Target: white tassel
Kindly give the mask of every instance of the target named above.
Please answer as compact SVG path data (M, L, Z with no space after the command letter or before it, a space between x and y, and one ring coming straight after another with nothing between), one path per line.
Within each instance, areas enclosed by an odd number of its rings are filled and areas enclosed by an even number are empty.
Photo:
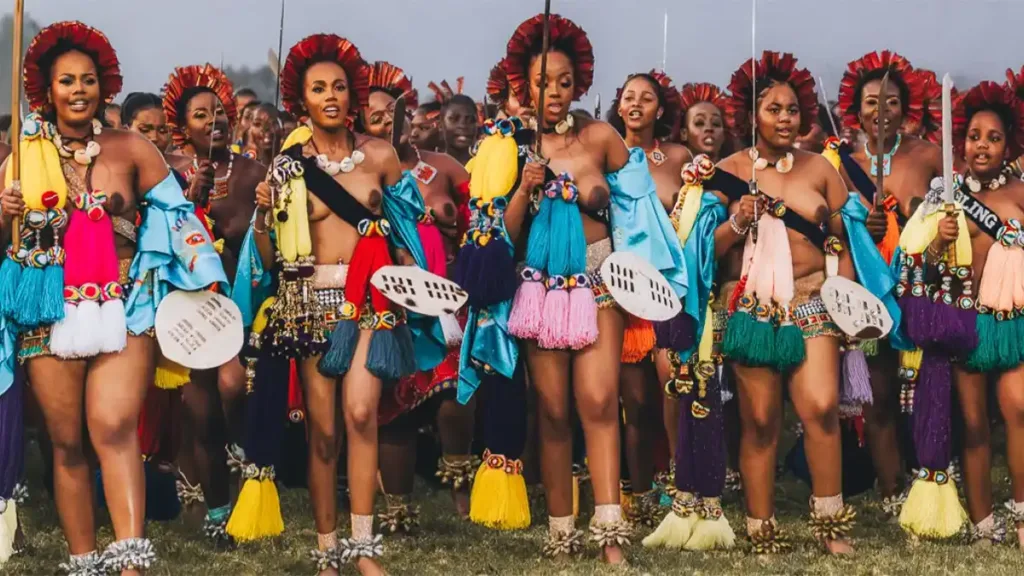
M9 499L7 500L0 500L0 507L7 506L0 515L0 566L7 562L14 553L13 545L15 536L17 531L17 509L15 499Z
M77 308L75 305L65 302L64 307L64 318L53 327L50 334L49 347L52 353L58 356L62 356L74 349L73 332L65 327L77 313Z
M50 349L56 356L66 359L77 359L93 357L99 354L103 341L101 328L102 318L99 302L84 300L77 304L71 314L66 314L64 319L52 328ZM58 345L55 349L53 339L58 341ZM71 345L65 347L66 343Z
M102 337L101 353L116 353L121 351L126 347L127 339L126 315L123 300L118 298L104 302L100 309L102 319L99 331Z
M456 317L452 314L445 314L439 317L447 346L452 348L460 345L463 339L463 331Z

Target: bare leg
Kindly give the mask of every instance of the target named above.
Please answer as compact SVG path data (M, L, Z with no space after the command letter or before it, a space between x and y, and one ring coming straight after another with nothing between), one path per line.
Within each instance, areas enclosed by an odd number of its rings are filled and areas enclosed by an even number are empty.
M899 387L895 374L894 367L898 365L898 356L889 346L879 343L879 356L869 359L873 403L864 406L865 434L878 480L878 487L882 497L891 497L897 495L901 489L901 466L902 460L897 418L900 411L897 391Z
M440 402L436 418L443 454L449 458L453 457L471 459L471 451L475 419L476 402L474 397L468 404L463 405L453 398L446 398ZM453 489L452 494L458 514L463 518L468 518L470 501L469 487L468 483L459 490Z
M386 515L381 516L381 526L383 531L396 532L400 530L410 531L418 522L409 509L409 500L413 492L416 461L416 426L409 414L403 414L388 424L380 427L379 434L379 457L380 481L387 505Z
M569 380L569 358L567 352L539 349L534 342L527 342L527 362L537 398L538 442L540 456L542 481L545 489L548 515L557 518L572 516L572 430L570 425L568 384Z
M739 462L744 488L744 495L748 516L758 520L769 520L774 514L774 488L778 440L782 423L781 378L779 374L769 369L748 367L735 364L734 369L737 384L741 426Z
M86 379L86 414L88 431L103 471L104 492L112 521L116 541L143 537L145 517L145 484L141 450L137 434L137 424L148 389L152 384L155 371L156 342L153 337L128 335L126 348L118 354L105 354L91 360ZM121 574L135 574L135 571L125 571Z
M972 523L979 523L993 512L991 477L991 455L990 432L987 404L987 379L985 374L971 373L956 368L955 377L964 424L963 469L965 494ZM1009 433L1009 421L1006 427Z
M368 516L372 518L377 484L378 462L378 434L377 417L382 383L364 368L372 332L364 330L360 333L349 372L345 374L342 383L342 402L347 438L347 469L350 493L350 507L352 516ZM384 574L377 562L368 558L360 558L356 565L362 575Z
M650 363L645 361L637 364L621 364L621 395L626 415L625 450L631 479L636 493L643 493L650 489L653 478L653 469L654 427L657 420L657 400L655 396L658 391Z
M188 478L193 482L198 481L202 487L207 507L211 510L224 506L229 503L228 469L224 453L226 434L220 400L216 384L218 370L193 371L191 382L182 388L183 413L185 425L192 442L186 446L184 450L192 453L198 476Z
M619 505L620 451L618 385L624 325L623 315L616 309L611 308L598 311L599 336L596 343L575 354L573 358L572 373L573 388L584 432L588 462L596 506ZM608 547L603 551L604 557L609 563L618 564L624 560L621 550L616 547ZM651 480L649 469L646 480L649 487Z
M1007 442L1007 456L1012 483L1013 500L1017 503L1024 503L1024 365L1019 365L1001 376L998 383L998 401L1006 424ZM1024 523L1017 523L1018 544L1024 550Z
M838 411L840 381L838 340L833 337L817 337L805 340L806 360L793 373L790 380L790 392L794 408L804 427L804 444L812 481L812 493L815 498L842 496L842 453ZM854 551L846 541L829 541L824 543L831 553L848 553Z
M53 494L70 555L82 555L96 550L95 526L93 504L92 475L83 447L83 412L86 365L84 361L62 361L52 357L40 357L28 361L27 370L31 387L42 413L53 451Z
M244 404L245 382L245 369L236 357L217 369L217 387L220 397L224 418L225 425L227 429L227 441L241 443L244 433L244 415L242 411ZM221 457L223 461L223 453Z

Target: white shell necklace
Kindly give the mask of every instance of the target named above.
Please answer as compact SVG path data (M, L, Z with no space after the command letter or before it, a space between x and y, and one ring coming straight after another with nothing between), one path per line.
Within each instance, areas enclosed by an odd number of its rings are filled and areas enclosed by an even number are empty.
M65 158L73 158L75 162L81 165L86 166L90 165L94 159L101 153L101 147L99 143L92 139L87 139L85 148L74 150L69 148L65 145L59 132L55 130L52 140L60 155ZM101 134L103 126L98 119L92 119L92 135L97 136Z
M365 160L365 154L361 151L355 148L355 141L350 132L349 139L353 148L351 155L339 161L331 161L326 154L320 152L315 142L311 139L309 139L316 154L315 161L319 168L332 177L340 173L350 173Z

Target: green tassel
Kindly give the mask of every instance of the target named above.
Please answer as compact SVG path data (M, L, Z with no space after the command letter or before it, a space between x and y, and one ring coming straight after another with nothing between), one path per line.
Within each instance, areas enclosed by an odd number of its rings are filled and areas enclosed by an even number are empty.
M790 322L779 327L775 334L775 339L774 343L776 366L780 372L791 370L800 365L806 359L806 351L802 331L795 325Z
M994 369L998 362L997 345L997 330L995 318L990 314L978 314L976 318L976 328L978 335L978 345L968 358L965 366L972 372L986 373Z
M1020 348L1017 340L1018 332L1016 326L1017 322L1016 318L1010 320L996 321L996 346L998 358L996 370L1008 370L1018 365L1021 359Z
M723 353L726 357L740 361L746 356L752 326L756 321L751 314L746 311L738 310L730 315L723 338Z
M749 334L749 338L746 343L746 351L747 361L742 363L750 366L773 367L776 363L776 330L774 324L769 320L755 320L752 323Z
M1016 317L1013 321L1015 332L1014 342L1018 343L1018 350L1021 358L1024 358L1024 313Z

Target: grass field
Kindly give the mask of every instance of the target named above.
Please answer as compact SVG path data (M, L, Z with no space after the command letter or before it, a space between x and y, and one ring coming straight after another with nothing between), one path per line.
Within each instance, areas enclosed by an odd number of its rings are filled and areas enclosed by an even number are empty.
M984 574L988 576L1024 576L1024 553L1011 546L967 546L957 542L943 543L911 542L895 524L887 523L873 498L857 497L852 501L860 513L853 535L858 553L850 558L827 557L812 543L806 524L808 489L788 475L777 487L778 517L794 543L793 552L773 557L759 557L747 554L745 540L738 538L738 548L728 552L696 553L645 550L639 543L641 533L629 551L630 565L624 569L599 565L594 547L573 564L552 562L539 557L546 533L546 518L539 488L533 492L533 527L524 532L499 533L456 519L448 493L425 483L418 484L417 497L422 507L421 526L417 535L386 538L386 567L392 575L489 575L506 574L557 575L622 574L756 574L889 575ZM282 496L287 532L277 539L230 551L215 551L201 536L201 511L168 523L150 523L147 531L155 543L160 561L148 574L163 575L307 575L315 573L306 553L316 540L306 490L284 490ZM23 516L32 546L31 554L13 559L0 573L7 575L54 575L57 564L67 557L54 506L41 486L39 466L30 462L29 480L32 496ZM726 512L739 537L744 514L735 494L726 497ZM1003 502L1009 494L1004 459L996 457L997 502ZM108 518L101 516L100 546L113 540ZM341 512L342 531L347 531L347 513ZM348 566L342 573L355 574Z

